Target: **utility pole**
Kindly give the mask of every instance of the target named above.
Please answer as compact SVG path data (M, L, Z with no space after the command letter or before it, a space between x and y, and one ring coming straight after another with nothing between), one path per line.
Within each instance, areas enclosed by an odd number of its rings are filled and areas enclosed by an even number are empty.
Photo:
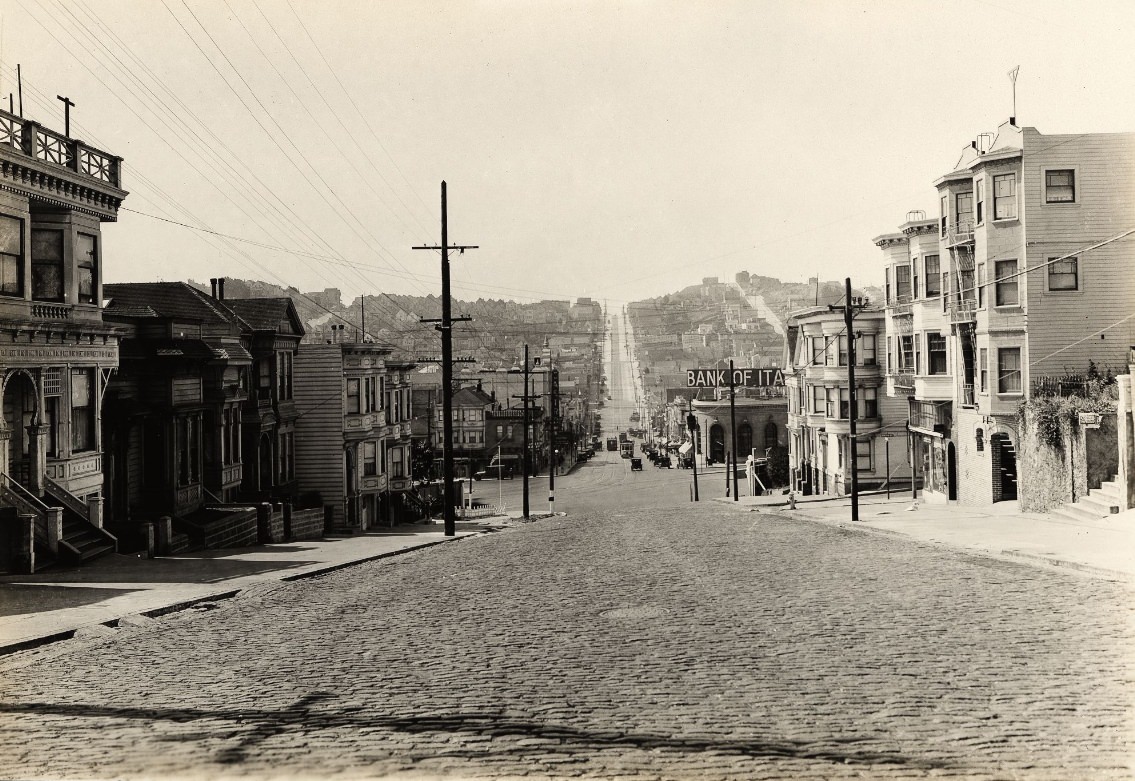
M731 465L733 498L735 502L739 501L738 493L737 466L737 446L735 416L735 393L734 364L732 358L729 363L730 414L730 420L732 459ZM726 467L731 468L728 457Z
M698 447L697 436L699 425L696 417L693 413L692 398L689 403L689 412L687 416L687 428L690 433L692 450L693 478L693 501L699 501L697 467L697 457Z
M441 332L442 348L443 442L443 474L444 536L455 536L455 509L454 472L452 407L453 387L452 324L455 320L451 315L449 250L458 250L462 255L466 249L477 249L476 245L460 245L452 246L448 245L446 184L443 180L441 184L441 246L414 246L415 250L441 250L442 316L440 323L434 327ZM468 321L470 317L459 317L456 321Z
M855 374L855 334L853 328L853 319L855 312L864 309L867 304L866 299L852 299L851 278L845 278L845 290L843 310L845 331L848 348L847 355L848 382L849 390L848 396L849 402L848 416L849 426L849 453L848 457L851 479L851 521L859 521L859 506L857 464L857 441L856 422L858 413ZM829 311L834 311L837 307L829 304Z
M524 349L523 378L524 388L523 397L523 450L522 469L523 485L522 516L526 521L530 517L529 494L529 474L530 468L529 457L529 347L526 343Z
M546 427L548 440L549 462L548 493L549 513L554 515L555 489L555 476L557 465L556 434L556 419L555 412L558 400L555 381L552 379L550 391L551 395L550 413L546 422Z

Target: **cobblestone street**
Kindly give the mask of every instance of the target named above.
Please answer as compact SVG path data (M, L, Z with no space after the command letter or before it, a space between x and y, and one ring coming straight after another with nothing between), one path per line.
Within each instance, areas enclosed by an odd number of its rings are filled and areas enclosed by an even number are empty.
M787 519L750 516L707 503L676 508L599 513L581 506L569 514L293 583L276 583L208 607L136 622L4 659L0 748L6 778L281 777L506 778L843 778L1106 779L1131 777L1131 594L1120 585ZM660 473L641 485L652 497L685 490L685 482ZM599 507L609 492L596 491L589 503Z

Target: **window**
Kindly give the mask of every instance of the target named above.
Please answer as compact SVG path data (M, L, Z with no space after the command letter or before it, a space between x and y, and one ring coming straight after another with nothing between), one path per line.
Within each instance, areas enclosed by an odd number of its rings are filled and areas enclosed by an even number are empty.
M893 339L891 336L886 336L886 363L885 370L889 372L894 366Z
M93 383L93 369L72 369L71 374L71 424L72 452L89 451L95 449L95 425Z
M865 366L872 366L876 364L876 334L862 334L858 337L857 344L857 364Z
M925 285L927 297L935 297L941 295L942 291L940 265L940 260L938 255L927 255L924 260L925 266Z
M81 303L96 303L98 243L97 236L79 233L76 248L76 271L78 294L77 300Z
M822 337L810 337L812 354L811 361L811 365L822 365L824 358L824 343Z
M357 414L361 412L360 401L360 381L356 378L349 378L346 383L346 401L347 413L352 414Z
M403 453L404 449L401 447L396 447L389 450L390 462L390 468L391 476L396 479L406 477L404 470L404 460Z
M293 354L289 351L282 351L277 353L277 364L278 384L277 395L279 400L288 400L292 398L293 362Z
M190 415L177 420L178 444L178 486L186 486L200 482L200 460L199 435L200 417L196 415Z
M1022 392L1021 360L1021 348L1016 347L1012 348L998 348L998 393L1011 393L1018 394Z
M915 369L914 339L913 335L902 335L900 339L899 367L903 369Z
M985 278L985 263L979 263L976 267L976 274L977 302L978 308L985 308L984 284ZM965 288L963 285L963 297L965 297Z
M18 219L0 215L0 295L21 296L23 291L22 286L23 249L22 221Z
M263 358L256 361L256 366L258 378L258 398L261 400L270 400L272 383L271 376L271 366L268 358Z
M979 179L976 183L976 223L981 226L984 221L984 189L985 179Z
M34 300L63 301L63 232L56 230L32 230L32 296Z
M892 301L891 275L890 266L885 269L885 303L888 304Z
M912 299L919 299L919 279L920 259L914 258L912 265Z
M835 388L826 388L826 400L825 417L833 419L837 418L838 412L839 389Z
M1011 219L1017 219L1016 179L1014 174L1006 174L993 177L994 220Z
M878 417L878 411L877 388L861 388L857 390L857 405L860 419L869 419Z
M942 312L945 313L947 311L952 292L949 282L949 272L943 272L941 275L941 286L942 294L941 298L942 302Z
M848 388L839 388L839 415L840 419L850 419L850 394Z
M909 265L901 265L895 267L895 287L896 301L901 303L910 301L911 291L911 269Z
M377 443L374 441L366 441L362 443L362 452L363 476L374 476L378 474L378 460Z
M947 373L947 355L946 338L943 334L935 332L927 332L927 337L928 375L942 375Z
M973 223L973 192L966 192L956 194L956 215L955 224L959 232L964 233L972 231Z
M979 389L981 393L988 393L988 348L980 348L979 353Z
M1048 290L1053 291L1079 291L1078 270L1078 259L1073 257L1060 260L1049 258L1048 269Z
M996 281L995 286L995 306L1014 306L1019 304L1018 284L1016 275L1017 269L1017 260L1005 260L1003 261L996 261L995 266Z
M1062 169L1060 170L1049 170L1045 172L1045 202L1050 204L1055 203L1075 203L1075 172L1071 169Z
M817 414L824 412L826 398L825 395L825 389L821 386L814 385L812 388L812 413Z
M279 482L284 483L292 479L294 475L294 454L293 449L294 443L293 434L289 432L279 434L279 444L278 448L279 456Z
M847 335L840 335L838 338L838 366L848 366L848 339Z
M948 199L946 195L942 195L940 198L940 236L945 238L948 215Z
M872 471L873 467L872 462L872 439L856 438L856 469L860 472L867 472Z

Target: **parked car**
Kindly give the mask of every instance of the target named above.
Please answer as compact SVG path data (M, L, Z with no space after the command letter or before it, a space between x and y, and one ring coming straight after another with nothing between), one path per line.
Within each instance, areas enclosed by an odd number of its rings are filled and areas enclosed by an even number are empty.
M642 471L643 466L641 457L632 457L630 467L631 471Z
M473 474L473 480L492 479L513 479L515 475L515 471L513 465L508 462L503 464L491 464L484 469Z
M669 469L673 465L670 456L664 455L657 458L655 462L656 467Z

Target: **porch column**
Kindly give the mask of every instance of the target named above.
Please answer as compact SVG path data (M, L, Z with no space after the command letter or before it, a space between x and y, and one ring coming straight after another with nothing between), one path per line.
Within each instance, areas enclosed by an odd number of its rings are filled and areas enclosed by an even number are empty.
M9 448L12 435L12 430L5 424L0 421L0 474L10 474L10 459Z
M43 497L45 490L47 437L49 430L49 426L37 425L25 427L29 437L29 490L38 497Z

